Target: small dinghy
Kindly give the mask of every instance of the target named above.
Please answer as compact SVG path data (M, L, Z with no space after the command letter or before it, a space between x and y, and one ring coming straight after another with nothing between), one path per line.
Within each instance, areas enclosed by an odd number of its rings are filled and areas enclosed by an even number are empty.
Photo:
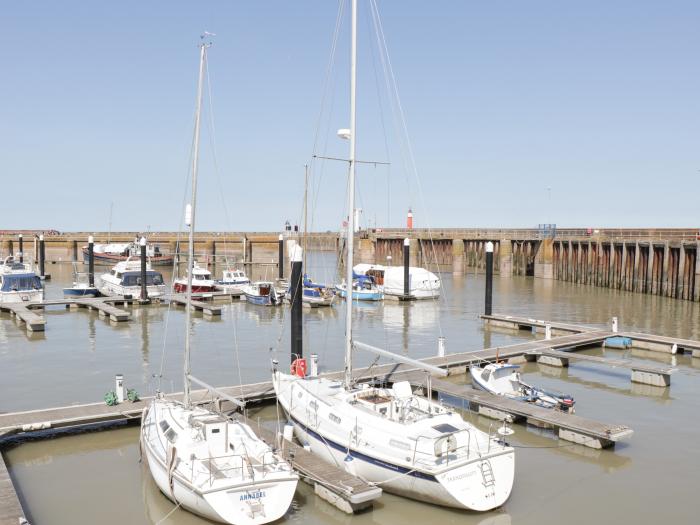
M547 391L523 382L521 378L518 365L502 363L490 363L483 367L476 365L469 366L474 387L498 395L502 395L517 400L532 403L545 408L551 408L570 413L574 413L574 400L572 396L555 392Z

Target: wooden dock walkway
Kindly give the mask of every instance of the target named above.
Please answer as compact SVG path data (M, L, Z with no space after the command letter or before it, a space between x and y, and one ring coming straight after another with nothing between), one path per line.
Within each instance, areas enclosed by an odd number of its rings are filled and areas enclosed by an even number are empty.
M15 319L20 326L24 322L27 332L33 332L44 331L46 322L43 317L31 311L27 306L29 303L0 303L0 311L6 312L10 313L11 317Z
M0 525L20 525L27 523L25 515L3 457L0 452Z
M282 445L280 451L284 457L302 477L302 479L314 487L316 494L332 504L350 514L371 506L382 494L381 488L370 484L340 468L325 461L316 455L296 444L282 439L274 432L249 418L245 418L245 422L250 425L258 436L271 446Z
M223 308L212 304L201 299L205 299L206 297L199 295L200 299L195 299L194 296L191 302L191 307L193 311L200 311L204 314L210 316L221 316ZM170 294L162 298L162 302L169 302L181 306L186 306L187 303L186 294ZM232 295L230 294L222 294L225 295Z
M633 347L658 352L674 354L678 352L684 352L691 353L693 357L700 358L700 341L624 330L620 330L616 333L611 332L609 336L618 336L627 337L632 340ZM546 324L551 326L553 336L559 333L582 333L599 331L600 328L561 322L540 320L529 318L499 314L483 315L481 317L487 325L524 330L540 333L544 333Z
M671 367L666 367L648 364L637 363L629 360L618 359L554 350L536 350L525 355L526 359L532 358L543 364L554 366L564 367L568 366L570 359L601 364L615 368L625 368L631 370L631 381L639 383L648 384L665 387L670 385L670 374L676 370Z
M560 411L544 408L528 403L521 402L474 389L467 385L460 385L448 381L432 378L431 383L432 389L439 393L468 401L471 408L488 417L515 422L523 421L536 426L555 429L561 439L598 449L613 446L618 440L629 437L633 432L630 428L624 425L607 424ZM416 385L423 385L425 378L423 374L410 373L398 375L394 379L402 378Z

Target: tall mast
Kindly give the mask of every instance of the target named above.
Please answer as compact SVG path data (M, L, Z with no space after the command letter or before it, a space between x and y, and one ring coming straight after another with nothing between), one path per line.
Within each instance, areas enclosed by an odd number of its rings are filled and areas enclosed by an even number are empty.
M186 213L186 223L189 219L188 257L187 262L186 317L185 326L184 382L184 403L187 408L191 403L190 391L191 387L189 376L190 372L190 333L193 268L194 252L195 210L196 204L197 182L199 152L200 130L201 112L203 88L204 68L208 44L201 42L200 47L200 59L197 96L194 135L192 173L192 183L191 202Z
M307 225L308 205L308 163L305 167L305 179L304 202L304 225L303 248L303 271L306 271L306 264L307 242L308 229ZM303 282L303 276L302 279Z
M346 324L345 347L344 386L349 389L352 381L352 306L353 274L354 229L355 185L356 124L356 74L357 44L357 0L352 0L351 13L351 46L350 69L350 138L348 206L349 210L346 243L347 248L346 267Z

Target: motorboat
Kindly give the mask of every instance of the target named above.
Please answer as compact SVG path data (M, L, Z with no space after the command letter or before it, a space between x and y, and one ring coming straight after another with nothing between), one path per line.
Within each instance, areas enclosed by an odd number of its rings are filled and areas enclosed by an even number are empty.
M282 304L284 295L279 293L272 282L268 281L258 281L256 282L252 282L242 287L242 291L245 296L247 302L257 305L270 306L274 306Z
M384 299L384 292L378 288L374 282L372 277L361 275L353 279L352 294L352 299L356 301L380 301ZM336 291L340 297L345 298L347 297L347 289L346 282L344 281L340 284L336 285Z
M21 262L12 256L9 256L4 259L3 263L0 267L0 303L25 303L37 301L42 301L44 297L44 288L41 280L32 269L31 265L27 263Z
M373 278L378 288L387 296L404 296L404 266L388 266L362 263L355 266L353 270L358 275L365 275ZM441 279L435 274L422 267L409 267L409 296L415 299L434 299L439 297L441 288Z
M87 297L96 297L100 296L100 292L94 284L90 284L89 278L89 274L84 272L77 272L77 268L74 268L73 283L71 287L62 288L64 297L74 298Z
M197 262L194 260L192 271L192 289L193 293L210 293L215 291L218 283L213 279L210 271L204 267L199 266ZM187 289L187 278L181 278L173 280L173 290L177 293L184 293Z
M315 308L325 306L331 306L335 298L334 290L323 284L313 282L306 274L304 274L302 288L302 304L308 307ZM291 300L291 290L287 290L287 298Z
M542 407L555 409L574 414L574 400L572 396L560 393L545 390L528 384L522 381L518 365L498 362L499 363L490 363L483 366L473 365L469 367L473 385L478 389L520 401L531 403Z
M107 296L127 296L136 297L140 296L141 290L141 261L130 257L127 260L118 262L108 273L105 273L100 276L100 283L98 288L101 294ZM146 289L149 298L158 298L164 296L166 292L166 287L161 273L153 270L149 262L146 262Z
M249 284L250 280L243 270L235 269L228 269L223 271L222 278L216 281L216 285L215 286L216 290L223 291L227 293L242 293L243 286Z
M192 401L191 387L194 382L240 409L246 404L197 379L190 374L191 305L194 283L193 239L195 226L194 213L197 181L199 132L205 55L208 44L202 43L200 47L200 60L192 177L192 204L186 205L185 222L189 228L187 279L185 286L186 301L184 331L185 346L183 368L184 392L181 401L168 398L159 390L142 414L140 441L153 479L164 495L190 512L214 521L238 525L261 525L280 519L287 511L293 498L299 478L288 463L267 444L257 436L243 418L236 415L230 416L199 406Z

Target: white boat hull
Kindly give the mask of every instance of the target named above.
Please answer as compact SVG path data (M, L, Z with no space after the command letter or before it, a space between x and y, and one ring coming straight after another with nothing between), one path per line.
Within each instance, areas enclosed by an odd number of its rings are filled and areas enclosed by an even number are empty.
M364 446L356 450L349 444L350 432L345 439L340 435L321 434L320 416L314 421L304 422L309 412L304 408L297 409L290 415L290 394L292 389L273 380L279 401L294 426L295 434L301 442L310 446L312 452L331 464L344 466L348 472L380 485L383 490L405 497L449 507L479 511L487 511L501 506L510 496L514 479L514 454L511 448L501 448L494 453L475 455L469 461L455 461L455 467L448 466L434 474L404 460L404 456L391 458L378 455L372 446ZM496 483L486 483L482 470L482 463L487 463ZM304 406L305 396L297 400L295 394L295 406ZM291 376L279 374L282 384ZM353 458L347 462L348 455Z
M38 302L43 300L44 296L43 290L32 290L30 291L22 291L0 292L0 303L8 304L11 303L21 303Z
M281 518L288 509L296 488L298 477L291 472L285 477L274 476L254 482L242 481L213 489L206 481L197 486L180 474L176 467L173 471L171 486L163 450L157 450L141 433L141 446L147 460L149 469L156 484L163 494L189 511L213 521L238 525L261 525ZM153 409L149 408L143 421L144 425L156 425L155 419L151 420L153 416Z

